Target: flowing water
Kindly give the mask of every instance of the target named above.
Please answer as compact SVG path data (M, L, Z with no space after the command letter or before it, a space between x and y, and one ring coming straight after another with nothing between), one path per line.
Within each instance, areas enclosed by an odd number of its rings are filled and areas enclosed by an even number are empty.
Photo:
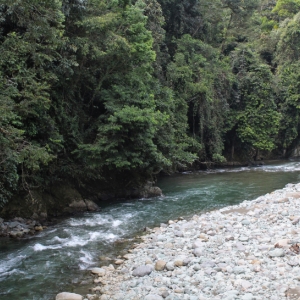
M179 216L188 217L194 214L239 203L244 200L250 200L276 189L281 189L288 183L295 183L300 181L300 161L287 161L255 168L239 168L200 172L186 173L160 179L158 185L163 189L164 197L109 203L100 212L90 213L67 219L31 238L18 241L7 239L0 239L0 300L53 300L58 292L65 291L83 293L88 293L89 280L88 269L94 266L99 266L99 256L104 255L113 257L127 245L118 242L123 239L131 239L147 226L152 227L168 220L178 218Z

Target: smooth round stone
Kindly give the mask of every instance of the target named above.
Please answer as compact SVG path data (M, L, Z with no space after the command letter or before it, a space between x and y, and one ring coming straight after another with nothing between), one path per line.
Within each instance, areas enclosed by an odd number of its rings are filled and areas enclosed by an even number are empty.
M115 263L116 265L120 265L124 263L124 260L120 259L116 260Z
M244 242L246 242L250 239L248 237L244 236L240 236L239 239L239 241Z
M155 294L151 294L147 295L144 299L145 300L163 300L163 297L160 296Z
M81 295L73 293L63 292L58 294L57 293L55 300L83 300L83 297Z
M168 262L166 265L166 269L169 271L172 271L176 268L175 267L173 262Z
M252 293L248 293L244 295L241 297L241 300L254 300L255 299Z
M133 270L132 275L135 276L139 277L143 277L150 274L153 270L153 266L149 265L143 265L145 266L140 266Z
M193 266L193 269L196 271L198 271L202 269L201 265L199 264L197 264Z
M252 223L248 220L246 219L242 221L242 225L249 225Z
M196 248L195 250L194 248L193 254L197 257L199 257L203 255L203 249L201 248Z
M269 256L272 257L281 257L285 256L285 253L283 249L281 249L277 248L277 249L270 251L269 252Z
M198 240L195 241L192 246L193 249L202 248L203 244L203 242L202 241L198 239Z
M176 237L184 237L184 235L182 231L175 231L174 234Z
M236 274L240 274L245 273L245 268L240 266L235 267L233 268L233 272Z
M106 272L106 270L102 268L95 268L91 269L91 271L92 273L97 275L100 276L105 276Z
M162 260L158 260L155 265L155 269L156 271L160 271L164 270L165 266L166 266L166 262Z

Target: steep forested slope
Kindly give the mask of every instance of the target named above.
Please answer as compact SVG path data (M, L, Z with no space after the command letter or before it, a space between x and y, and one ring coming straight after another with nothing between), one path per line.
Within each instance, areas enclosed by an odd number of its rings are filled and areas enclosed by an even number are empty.
M285 156L298 141L300 102L300 0L261 1L257 0L131 0L43 0L0 0L0 201L0 205L6 203L16 194L44 188L68 180L79 186L85 186L92 182L101 182L112 188L121 185L125 187L138 186L162 171L169 173L201 161L222 162L235 159L257 158L259 153Z

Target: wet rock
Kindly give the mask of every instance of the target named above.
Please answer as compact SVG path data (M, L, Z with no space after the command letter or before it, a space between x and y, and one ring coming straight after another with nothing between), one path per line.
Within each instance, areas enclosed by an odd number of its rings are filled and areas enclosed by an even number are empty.
M96 211L100 210L99 206L94 202L90 200L85 200L86 208L88 211Z
M11 231L10 233L9 231L9 236L13 238L19 238L23 236L24 234L24 232L22 231Z
M105 276L106 272L106 270L102 268L95 268L91 269L91 271L92 273L102 277L103 276Z
M23 224L19 222L10 222L9 221L8 226L10 229L20 226L20 228Z
M34 229L36 231L43 231L43 227L41 226L35 226Z
M109 257L105 256L101 256L99 257L101 261L109 261L112 259Z
M83 300L83 297L81 295L73 293L64 292L62 293L57 294L55 300Z
M114 262L116 265L120 265L124 263L124 261L125 260L119 259Z

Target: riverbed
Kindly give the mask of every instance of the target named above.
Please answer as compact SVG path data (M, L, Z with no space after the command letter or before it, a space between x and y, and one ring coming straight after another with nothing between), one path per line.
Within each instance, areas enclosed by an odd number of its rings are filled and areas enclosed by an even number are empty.
M87 269L100 264L99 256L108 256L114 259L122 249L128 245L128 240L132 239L146 227L153 227L181 216L187 218L203 212L239 203L245 200L251 200L259 196L284 187L288 183L296 183L300 181L300 161L286 161L284 162L271 164L260 167L225 169L180 174L160 179L158 183L164 193L164 197L107 203L99 213L89 213L76 217L67 219L31 238L19 241L7 239L0 239L0 296L2 300L14 299L51 300L60 291L76 292L86 294L90 283Z

